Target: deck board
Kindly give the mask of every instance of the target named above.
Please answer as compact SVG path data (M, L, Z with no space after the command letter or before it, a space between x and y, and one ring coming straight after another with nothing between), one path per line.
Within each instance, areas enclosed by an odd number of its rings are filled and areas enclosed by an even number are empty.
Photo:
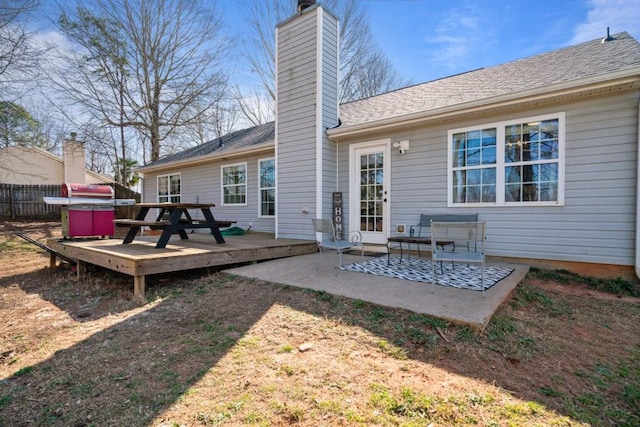
M187 240L182 240L177 236L173 236L166 248L158 249L154 247L159 236L153 235L137 236L131 244L122 244L122 239L79 239L71 240L49 239L47 245L62 255L77 260L81 263L89 263L132 276L134 280L134 296L144 300L144 282L147 275L226 265L232 266L241 263L262 261L307 254L317 252L316 241L288 239L276 239L271 235L253 234L242 236L225 236L225 244L217 244L213 236L207 233L192 233Z

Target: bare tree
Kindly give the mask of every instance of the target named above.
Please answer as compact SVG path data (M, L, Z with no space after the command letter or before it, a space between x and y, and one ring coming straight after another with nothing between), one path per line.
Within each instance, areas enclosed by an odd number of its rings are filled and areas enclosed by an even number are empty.
M274 99L269 94L262 91L256 91L252 94L242 94L242 90L238 87L235 88L235 99L242 115L247 122L252 125L255 126L275 120L275 104Z
M339 70L340 76L339 101L344 102L377 94L407 85L409 81L402 79L375 42L366 18L366 14L362 4L356 0L328 0L322 2L340 18L340 59ZM275 24L295 14L297 1L293 0L268 0L259 2L251 2L246 9L250 11L249 20L249 38L243 47L247 59L264 95L275 100ZM244 104L243 111L248 120L254 123L261 114L254 114L250 104ZM257 105L264 106L264 102Z
M99 17L86 8L79 5L77 8L61 14L58 25L63 33L78 46L78 51L70 53L68 62L70 69L64 70L64 77L55 79L64 96L84 107L91 118L90 123L83 124L93 131L85 132L84 141L90 141L96 130L106 126L117 128L119 135L119 149L105 151L109 156L114 155L113 164L120 164L120 159L126 159L128 155L128 145L125 136L125 128L131 126L126 117L135 115L129 108L124 98L128 92L127 53L121 23L108 18ZM113 133L100 130L99 134L109 136L108 143L112 141ZM91 164L98 163L93 156ZM77 78L68 78L72 75Z
M237 124L240 111L236 99L230 95L230 91L225 87L223 93L229 93L229 95L211 100L205 100L206 104L212 103L212 106L209 108L188 126L185 129L190 141L194 141L199 144L218 138L232 131ZM203 110L201 102L192 104L192 108L199 110Z
M376 47L372 47L369 54L353 58L352 66L348 70L344 70L342 77L341 90L341 101L343 102L365 98L373 96L400 88L409 85L411 82L400 77L395 70L389 59Z
M74 83L74 88L67 87L68 92L89 109L99 112L106 124L120 128L133 127L141 133L141 139L150 142L150 161L159 159L162 149L162 144L181 128L197 121L224 96L228 78L222 66L227 50L227 43L221 32L220 18L215 15L215 5L195 0L98 0L89 6L86 2L79 2L75 9L65 9L63 15L68 22L89 24L90 31L74 32L64 31L81 46L93 68L81 73L84 87L74 93L80 85ZM93 34L98 34L103 41L113 38L109 43L95 44ZM101 57L105 53L109 63L102 62ZM84 16L78 11L87 11Z
M0 2L0 84L17 83L29 80L37 69L38 61L44 50L35 47L31 42L32 34L26 30L26 21L29 16L39 5L38 0L14 0Z

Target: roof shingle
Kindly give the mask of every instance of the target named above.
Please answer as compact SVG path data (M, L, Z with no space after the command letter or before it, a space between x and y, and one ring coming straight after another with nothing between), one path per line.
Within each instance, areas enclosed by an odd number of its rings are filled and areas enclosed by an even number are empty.
M599 39L500 65L481 69L405 88L341 105L340 116L343 126L354 126L441 108L544 87L551 85L609 73L640 66L640 43L625 32L614 35L615 41L603 42Z
M147 164L143 167L153 167L165 164L187 160L212 154L221 154L227 152L233 152L244 148L255 147L261 145L275 142L275 122L270 122L264 124L249 128L236 131L221 137L170 155L165 156L158 160Z

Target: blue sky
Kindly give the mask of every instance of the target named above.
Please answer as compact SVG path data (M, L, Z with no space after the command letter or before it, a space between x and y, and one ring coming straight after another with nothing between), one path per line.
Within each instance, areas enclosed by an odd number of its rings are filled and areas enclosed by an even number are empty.
M626 31L640 41L640 0L385 0L356 0L361 2L367 12L374 37L402 76L416 84L483 67L488 67L605 36L607 27L614 33ZM234 0L218 0L218 10L223 12L229 30L237 40L241 39L246 23L243 10L252 1ZM43 7L51 13L55 0L42 0Z
M368 9L371 26L377 40L398 70L415 83L423 82L479 68L503 63L605 36L607 27L611 28L612 33L626 31L640 41L640 0L491 0L467 1L451 0L445 1L423 0L362 0Z

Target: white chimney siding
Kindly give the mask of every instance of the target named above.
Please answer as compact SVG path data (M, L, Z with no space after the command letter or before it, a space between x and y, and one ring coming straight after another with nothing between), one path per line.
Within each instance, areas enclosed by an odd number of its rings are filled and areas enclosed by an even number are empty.
M331 217L333 191L336 187L336 144L328 140L325 130L338 125L338 19L318 3L305 9L299 14L279 24L276 29L276 177L287 177L277 180L277 196L276 237L307 239L314 238L310 218Z

